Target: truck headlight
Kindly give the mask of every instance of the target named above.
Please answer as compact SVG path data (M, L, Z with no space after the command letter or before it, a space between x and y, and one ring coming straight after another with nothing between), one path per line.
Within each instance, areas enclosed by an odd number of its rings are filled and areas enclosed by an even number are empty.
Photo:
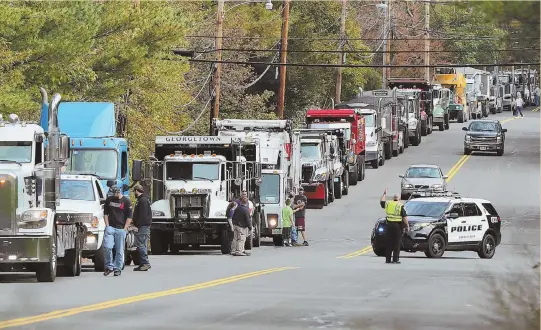
M98 218L94 216L92 219L91 223L91 227L93 228L97 228L99 225L99 220Z
M324 171L324 173L317 174L315 177L315 181L322 181L326 180L326 175L327 175Z
M501 137L499 136L497 136L496 140L498 143L501 142Z
M348 163L354 163L355 161L355 157L354 155L350 155L348 158Z
M88 233L87 237L86 238L86 244L92 245L90 244L96 244L97 240L96 236L94 234Z
M165 216L164 212L152 210L152 216L155 217L161 217Z
M472 141L471 140L471 137L468 135L465 136L465 141L468 142Z
M18 227L21 229L37 229L45 227L47 222L48 210L27 210L22 214L18 223Z
M278 215L276 214L268 214L267 216L267 220L269 228L276 228L278 223Z

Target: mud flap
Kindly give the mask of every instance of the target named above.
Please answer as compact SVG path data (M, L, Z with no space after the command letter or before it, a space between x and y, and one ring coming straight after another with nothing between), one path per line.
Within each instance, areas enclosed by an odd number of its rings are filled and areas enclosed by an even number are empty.
M325 193L325 183L319 183L318 184L308 185L303 185L304 191L305 191L305 195L308 199L307 208L314 209L322 209L324 205Z

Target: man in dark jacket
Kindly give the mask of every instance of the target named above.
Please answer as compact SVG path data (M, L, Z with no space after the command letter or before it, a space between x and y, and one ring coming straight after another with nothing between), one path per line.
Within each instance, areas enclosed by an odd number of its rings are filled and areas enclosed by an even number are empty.
M134 186L134 193L137 199L133 214L133 221L137 231L135 235L136 244L140 259L140 265L133 270L135 271L147 271L151 268L148 257L147 248L150 235L150 228L152 221L152 217L151 204L149 199L141 185L138 184Z
M249 256L250 253L245 252L244 246L245 246L246 239L249 233L251 233L252 228L252 224L248 202L248 198L244 195L240 201L240 205L235 208L232 217L232 222L234 229L234 234L232 252L231 254L235 256Z
M128 228L132 221L132 206L130 201L127 197L123 196L120 189L114 185L109 188L112 195L107 198L104 204L104 219L106 227L104 233L103 244L105 251L105 266L104 277L114 271L114 276L120 276L124 263L124 259L125 241ZM113 258L112 251L114 247L116 252L113 266Z

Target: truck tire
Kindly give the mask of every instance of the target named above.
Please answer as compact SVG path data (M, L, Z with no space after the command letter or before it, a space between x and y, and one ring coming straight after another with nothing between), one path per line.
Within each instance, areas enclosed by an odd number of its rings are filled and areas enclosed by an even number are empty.
M397 150L392 150L392 157L398 157L398 156L400 152L400 148L399 146Z
M438 124L439 128L439 131L444 131L444 123L440 123Z
M104 271L105 263L105 250L103 246L103 244L96 252L93 259L94 265L94 270L97 271Z
M433 122L432 117L429 117L427 127L427 133L428 135L432 134L433 130Z
M379 160L380 159L374 159L376 160L372 160L371 163L372 168L376 169L378 168L380 163Z
M419 128L416 132L416 136L412 137L411 141L410 141L413 146L418 146L421 142L421 136Z
M324 184L325 187L324 194L323 206L328 206L329 202L329 193L327 184Z
M341 176L339 179L339 182L335 182L334 185L334 191L336 195L336 199L340 199L342 198L343 190L343 181Z
M379 166L384 166L385 164L386 159L384 153L383 149L382 151L381 158L379 160Z
M222 230L220 235L221 247L221 253L224 254L230 254L231 252L231 245L232 241L229 236L233 234L227 229L223 229L225 230Z
M445 114L447 115L444 115L444 126L445 130L448 130L450 126L448 125L450 125L449 122L449 114Z
M427 124L426 120L422 120L421 123L421 134L422 136L426 136L428 134L427 131Z
M463 112L462 115L458 115L457 120L458 123L463 123L465 118L465 116Z
M168 252L168 244L165 240L164 242L165 235L160 231L152 231L151 229L150 242L152 251L152 255L162 255Z
M404 131L404 148L408 148L409 146L409 133L407 127Z
M255 218L256 219L254 227L254 234L253 246L256 247L260 247L261 241L261 234L260 230L261 226L261 215L257 212L254 214L256 215Z
M392 158L392 142L388 141L390 142L385 143L384 146L384 158L387 160Z
M464 153L463 151L464 155L470 155L471 153L471 149L465 148L464 149Z
M349 172L349 180L351 185L357 185L358 181L358 169L359 163L358 163L354 166L353 171L354 172Z
M363 154L361 157L359 172L359 181L363 181L365 178L366 169L365 158Z
M491 108L490 111L491 114L496 114L496 108L494 107L495 108Z
M331 203L335 201L335 196L334 183L334 179L331 179L331 181L327 183L328 191L328 203Z
M76 239L76 247L72 249L66 251L64 259L63 272L61 272L67 276L72 277L79 276L81 272L82 266L82 251L77 248L78 243Z
M53 228L51 243L50 248L50 261L46 263L42 263L37 266L36 272L37 282L54 282L56 278L57 270L57 237L56 228Z
M344 180L343 191L343 195L348 195L349 193L349 173L347 173L344 175L343 182Z

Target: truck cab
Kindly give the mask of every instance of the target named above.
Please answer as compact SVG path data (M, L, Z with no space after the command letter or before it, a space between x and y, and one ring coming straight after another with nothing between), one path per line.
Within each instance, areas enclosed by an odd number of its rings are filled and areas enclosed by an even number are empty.
M406 136L409 140L408 142L414 146L418 146L421 142L421 122L422 122L419 96L420 90L416 89L398 89L397 92L398 98L402 100L401 103L406 105L405 108L408 114L401 116L406 124L407 122L408 133Z
M259 201L259 190L257 186L261 184L261 164L256 159L256 143L247 139L245 141L231 137L205 136L157 136L155 142L155 151L144 174L142 161L136 159L133 166L133 181L143 181L148 188L148 179L150 179L152 205L151 246L153 254L162 254L170 251L177 252L189 245L220 245L222 254L230 254L229 228L227 210L229 203L246 191L250 200L250 211L253 219L259 219L258 211L254 207L254 203ZM251 236L246 242L246 248L251 249L253 241Z
M444 131L444 129L448 129L449 117L449 112L450 92L449 88L444 88L438 84L433 86L433 100L434 106L433 119L434 125L438 126L440 131Z
M98 177L104 189L109 194L109 187L116 184L125 196L129 196L129 175L128 156L129 148L126 139L117 136L117 122L114 103L104 102L62 102L58 109L58 124L60 131L71 137L71 149L70 157L67 163L67 171L84 175L94 175ZM48 106L44 103L41 114L41 126L47 131Z

